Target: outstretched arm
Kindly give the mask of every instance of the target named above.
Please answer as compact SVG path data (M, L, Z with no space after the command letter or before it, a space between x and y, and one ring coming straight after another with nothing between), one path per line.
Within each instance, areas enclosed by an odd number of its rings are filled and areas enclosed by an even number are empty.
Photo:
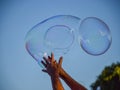
M58 63L54 60L54 56L52 53L50 58L48 55L48 58L44 57L42 58L45 60L40 62L45 66L43 67L47 68L42 70L42 71L48 73L50 75L52 84L53 90L64 90L64 89L59 78L59 72L58 67L59 69L59 64L56 64Z
M56 64L53 64L57 66L57 68L56 68L58 73L59 73L60 78L64 80L66 83L71 89L72 90L87 90L85 87L73 79L62 67L62 63L63 59L61 56L58 63L54 60L54 56L53 53L51 57L49 57L49 61L47 58L46 60L50 62L56 62Z
M71 89L72 90L87 90L85 87L73 79L62 67L62 63L63 59L64 58L60 57L59 61L58 65L59 63L59 72L60 78L64 80L66 83Z
M61 68L60 76L66 83L71 89L72 90L87 90L84 86L80 84L71 77L65 70Z

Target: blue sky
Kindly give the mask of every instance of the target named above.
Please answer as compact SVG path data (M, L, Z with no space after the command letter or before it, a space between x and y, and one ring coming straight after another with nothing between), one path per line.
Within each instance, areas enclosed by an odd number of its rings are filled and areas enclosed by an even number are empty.
M81 47L80 46L76 44L76 46L69 51L64 57L63 66L66 71L76 80L80 83L84 85L90 90L90 84L96 80L97 74L98 76L106 65L111 65L111 63L115 62L120 61L120 39L119 41L120 35L120 17L119 19L120 13L120 4L119 0L1 0L0 3L0 90L52 90L51 82L49 76L41 71L41 68L35 61L28 53L25 48L25 41L24 41L26 33L30 30L29 29L38 23L52 16L59 15L71 15L79 17L82 20L87 17L97 17L101 19L105 22L106 22L109 27L111 31L112 37L112 43L110 48L105 54L98 56L94 56L90 55L83 51ZM64 82L63 83L65 90L70 90Z

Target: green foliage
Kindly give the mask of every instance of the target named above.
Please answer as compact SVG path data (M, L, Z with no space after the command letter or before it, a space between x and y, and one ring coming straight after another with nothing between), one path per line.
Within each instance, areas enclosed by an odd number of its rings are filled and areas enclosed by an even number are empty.
M98 86L100 89L101 90L120 90L120 64L118 61L116 64L114 63L110 66L105 67L101 74L97 77L97 79L94 83L93 82L91 86L92 90L97 90Z

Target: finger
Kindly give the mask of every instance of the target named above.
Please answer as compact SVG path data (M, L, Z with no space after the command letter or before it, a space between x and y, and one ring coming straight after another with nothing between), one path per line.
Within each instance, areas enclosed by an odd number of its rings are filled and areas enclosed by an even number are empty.
M48 58L49 62L51 62L51 58L52 59L49 55Z
M54 60L54 55L55 54L51 53L51 62L55 61Z
M45 68L46 67L48 66L44 63L46 62L41 61L41 62Z
M47 65L48 63L49 65L49 60L45 57L43 57L43 58Z
M56 59L53 63L57 64L57 63Z
M59 62L58 62L61 67L62 65L63 58L62 55L59 59Z
M47 70L43 69L42 70L43 72L48 73Z
M52 57L48 56L49 59L52 59L50 58Z

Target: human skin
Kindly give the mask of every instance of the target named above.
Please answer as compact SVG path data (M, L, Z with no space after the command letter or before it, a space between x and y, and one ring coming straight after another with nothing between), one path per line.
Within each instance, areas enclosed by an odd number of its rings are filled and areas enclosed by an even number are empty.
M41 71L48 73L49 77L50 76L52 84L53 90L64 90L64 89L61 82L59 78L59 69L58 71L59 67L60 64L56 64L58 63L54 60L54 56L55 55L51 54L51 57L45 58L47 57L43 57L44 61L41 62L44 66L46 68Z
M52 79L50 80L52 80L53 90L64 90L64 89L60 81L59 77L64 80L67 85L72 89L70 90L87 90L85 87L73 79L62 67L62 65L63 57L60 57L59 60L58 64L54 58L54 54L52 52L51 57L49 55L48 58L44 57L43 56L44 61L42 61L42 64L47 68L42 70L45 72L47 72L51 77L52 75ZM52 64L53 67L49 66L51 67L47 67L50 65L48 64ZM56 89L53 88L56 87ZM58 83L55 83L56 82Z

